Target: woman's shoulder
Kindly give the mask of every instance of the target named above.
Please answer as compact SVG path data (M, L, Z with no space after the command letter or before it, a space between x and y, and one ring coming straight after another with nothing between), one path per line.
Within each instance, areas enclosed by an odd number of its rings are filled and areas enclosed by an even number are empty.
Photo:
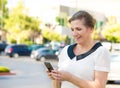
M70 45L66 45L62 50L66 50Z
M101 51L108 51L109 53L109 49L108 49L103 45L101 43L101 47L98 49Z
M70 45L66 45L61 51L62 55L63 53L67 53L67 52L71 47L72 49L75 44L68 44Z

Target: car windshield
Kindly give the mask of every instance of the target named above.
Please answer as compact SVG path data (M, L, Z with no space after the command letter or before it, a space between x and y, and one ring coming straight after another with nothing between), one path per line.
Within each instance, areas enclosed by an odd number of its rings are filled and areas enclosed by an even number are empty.
M111 54L111 61L114 62L120 62L120 54Z
M31 50L37 50L39 48L46 47L43 45L32 45L28 48Z

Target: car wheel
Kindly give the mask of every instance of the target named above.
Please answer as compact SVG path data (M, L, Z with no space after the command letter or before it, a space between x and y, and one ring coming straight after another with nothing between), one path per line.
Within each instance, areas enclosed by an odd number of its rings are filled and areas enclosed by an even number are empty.
M43 56L41 56L40 61L45 61L47 59Z
M36 58L36 61L40 61L41 60Z
M17 58L18 57L20 56L16 53L14 53L13 57Z
M10 58L14 57L12 56L14 55L9 55Z

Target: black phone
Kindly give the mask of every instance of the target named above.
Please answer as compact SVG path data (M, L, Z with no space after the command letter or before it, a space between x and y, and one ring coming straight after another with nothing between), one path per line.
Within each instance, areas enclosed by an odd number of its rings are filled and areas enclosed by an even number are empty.
M49 71L50 73L52 69L53 71L53 68L50 62L44 62L45 65Z

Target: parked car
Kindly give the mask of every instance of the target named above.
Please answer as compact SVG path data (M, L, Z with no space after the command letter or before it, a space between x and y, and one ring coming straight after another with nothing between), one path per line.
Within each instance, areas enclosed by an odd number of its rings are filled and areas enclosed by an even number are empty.
M34 45L30 45L29 48L32 52L33 51L43 47L46 47L42 44L43 45L37 44L32 44Z
M8 44L6 43L0 43L0 53L4 52L5 49Z
M24 56L30 56L31 51L27 45L23 44L11 44L13 45L8 45L5 49L5 54L9 56L9 57L13 57Z
M111 59L110 72L108 75L108 81L115 82L113 81L118 81L119 80L120 82L120 53L111 53Z
M57 61L57 54L56 56L54 50L52 50L46 47L43 48L41 48L36 50L31 53L31 58L33 58L37 61L45 61L47 59L56 59Z

